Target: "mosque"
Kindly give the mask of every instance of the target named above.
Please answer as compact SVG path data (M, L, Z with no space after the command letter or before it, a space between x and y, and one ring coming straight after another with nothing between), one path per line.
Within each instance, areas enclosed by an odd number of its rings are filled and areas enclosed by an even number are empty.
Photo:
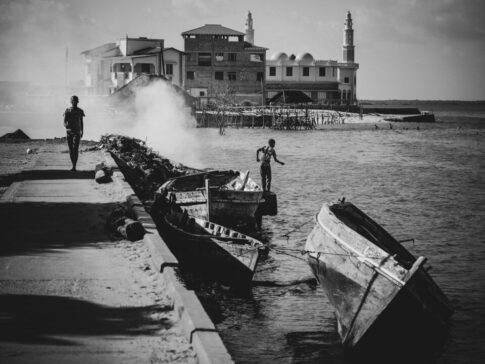
M284 95L285 91L300 91L310 98L313 103L331 103L338 102L352 104L357 101L356 86L358 64L354 62L355 50L353 39L353 27L351 13L347 12L344 29L343 46L343 61L339 62L335 60L317 60L311 54L307 52L296 55L283 52L277 52L267 59L265 73L267 98L270 99L279 93ZM254 32L251 13L248 13L246 36L248 42L254 41Z
M292 103L288 95L297 94L307 102L322 104L353 104L357 102L356 83L356 75L359 65L354 61L355 55L352 18L349 11L344 24L343 55L342 62L334 60L317 60L308 52L296 55L279 52L274 54L269 58L265 56L268 48L255 45L252 14L248 12L245 33L216 24L209 24L183 32L184 50L180 51L172 47L165 48L163 38L151 39L144 37L133 38L127 36L114 43L108 43L83 52L85 59L85 86L86 94L104 95L113 93L144 75L149 74L162 76L171 83L185 90L202 105L219 98L232 97L226 102L238 104L262 104L279 96L283 103Z

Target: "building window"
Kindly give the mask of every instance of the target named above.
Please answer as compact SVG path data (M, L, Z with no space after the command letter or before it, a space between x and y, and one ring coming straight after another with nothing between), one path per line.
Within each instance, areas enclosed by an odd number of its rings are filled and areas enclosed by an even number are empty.
M224 61L224 53L216 53L215 56L217 62L221 62Z
M250 54L250 61L253 62L263 62L264 56L261 54Z
M336 71L336 68L334 67L332 67L333 75L334 79L336 77L336 73L335 75Z
M293 67L286 67L286 76L290 76L291 77L293 73L292 70L293 72Z
M113 72L131 72L131 64L129 63L115 63L113 66Z
M194 80L195 78L195 72L193 71L187 71L186 75L186 79L189 80Z
M303 67L303 76L309 76L309 67Z
M215 74L215 80L223 80L224 78L224 73L221 71L216 71Z
M203 97L204 95L205 97L205 91L199 91L199 96Z
M321 77L325 77L326 75L326 68L324 67L319 67L319 76Z
M235 81L237 79L236 74L236 72L227 72L227 77L229 81Z
M235 53L228 53L228 60L232 62L235 62L237 59L237 54Z
M211 66L211 53L199 53L198 56L198 65L201 66Z
M349 82L349 77L344 77L344 83L348 84Z
M169 75L173 75L173 64L166 64L166 74Z
M138 63L134 65L134 72L137 73L155 73L155 67L153 64L149 63Z
M269 67L269 76L276 76L276 67Z
M264 72L257 72L257 81L263 81L264 79Z

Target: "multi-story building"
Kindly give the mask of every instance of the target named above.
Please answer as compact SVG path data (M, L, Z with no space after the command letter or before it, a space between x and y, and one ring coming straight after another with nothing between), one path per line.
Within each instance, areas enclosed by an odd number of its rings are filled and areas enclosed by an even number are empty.
M93 49L82 52L84 56L86 65L85 74L85 86L88 94L106 95L112 93L138 76L144 74L154 74L163 75L178 86L183 87L184 81L185 53L174 48L164 48L164 39L151 39L143 37L137 38L126 38L119 39L116 43L108 43Z
M345 103L353 103L357 100L356 93L356 75L359 65L354 62L354 52L352 18L349 11L345 22L343 49L343 63L335 60L317 60L309 53L303 53L296 56L280 52L273 55L266 63L266 83L267 97L271 98L281 91L301 91L311 98L314 103L340 102Z
M210 100L215 101L222 99L227 103L243 103L260 104L264 102L266 48L253 45L254 39L250 37L244 40L244 33L215 24L205 24L207 25L181 33L184 39L186 58L185 89L193 96L198 98L203 103ZM252 28L252 20L249 13L248 26Z

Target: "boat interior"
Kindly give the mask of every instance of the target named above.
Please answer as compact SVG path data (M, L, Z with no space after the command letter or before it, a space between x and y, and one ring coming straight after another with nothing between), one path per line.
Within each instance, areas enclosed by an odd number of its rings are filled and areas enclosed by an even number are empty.
M416 259L415 257L383 228L354 205L351 203L343 202L330 206L330 210L335 214L337 218L350 228L395 258L397 262L405 268L410 269Z
M213 237L237 244L251 244L252 240L248 236L220 225L208 221L204 221L201 225L201 221L189 216L186 210L181 211L173 211L166 216L167 221L178 228L189 234L201 236Z
M212 188L218 188L229 183L233 180L239 176L239 171L228 170L226 171L212 171L200 173L184 176L178 177L171 180L163 186L166 190L179 191L191 191L196 189L205 187L205 180L207 177L210 179L209 186Z
M182 230L190 234L203 235L207 235L207 236L211 235L209 232L196 222L195 218L189 216L186 210L175 211L173 210L166 215L166 220L173 225Z

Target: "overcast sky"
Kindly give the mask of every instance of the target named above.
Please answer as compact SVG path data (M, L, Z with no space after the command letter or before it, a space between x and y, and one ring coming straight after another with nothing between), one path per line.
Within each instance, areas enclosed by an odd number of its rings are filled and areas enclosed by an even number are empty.
M0 80L31 80L39 82L58 82L64 79L65 48L69 47L71 79L81 79L81 52L127 35L131 37L145 36L165 39L165 45L183 50L182 32L207 24L219 24L244 32L248 9L253 13L256 45L268 47L268 57L279 51L290 53L310 52L317 59L342 60L342 44L344 20L348 9L354 18L355 60L361 65L358 73L357 96L361 99L436 99L485 100L485 7L481 0L298 0L248 0L242 1L214 0L0 0Z

